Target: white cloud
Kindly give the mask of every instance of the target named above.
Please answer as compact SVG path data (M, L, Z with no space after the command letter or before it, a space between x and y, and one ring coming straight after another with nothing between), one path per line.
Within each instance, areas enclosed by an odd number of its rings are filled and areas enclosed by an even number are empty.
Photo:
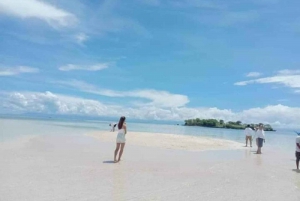
M0 68L0 76L11 76L20 74L25 73L35 73L39 72L39 69L25 66L17 66L19 67L4 68Z
M0 3L0 15L1 13L17 17L24 19L29 18L36 18L44 21L54 27L61 26L65 27L73 25L76 21L76 17L72 14L64 10L57 8L56 7L42 1L36 0L1 0Z
M300 71L298 70L281 70L283 71L278 71L277 75L256 79L246 81L236 82L235 85L241 86L245 86L245 85L258 83L259 84L281 84L287 87L292 88L300 88Z
M137 19L130 18L126 16L120 14L119 10L123 4L113 0L106 0L108 1L103 1L99 3L97 7L87 11L93 13L93 18L89 17L84 20L83 28L87 34L91 35L106 36L107 34L114 33L125 32L134 33L141 36L147 37L151 37L151 33L143 26L139 22ZM94 12L96 8L97 12Z
M291 75L300 74L300 70L293 70L286 69L278 71L278 74L281 75Z
M243 122L252 123L256 123L260 122L265 123L269 123L278 127L299 127L300 123L300 107L290 107L279 104L277 105L272 105L260 108L252 108L238 112L234 112L230 110L214 108L190 108L186 107L162 108L155 106L129 107L125 107L121 105L104 104L98 101L94 100L57 94L49 92L42 93L38 92L0 92L0 111L21 112L34 112L50 114L68 114L94 116L107 116L116 117L124 115L131 119L166 120L176 120L183 121L184 119L195 118L211 118L222 119L226 121L232 120L233 121L241 120Z
M180 107L186 105L189 101L188 97L184 95L178 94L173 94L169 92L165 91L161 91L150 89L139 90L123 91L118 91L106 89L99 88L95 86L81 81L76 80L73 80L69 81L58 81L54 83L56 83L71 87L81 91L110 97L131 97L151 100L151 102L145 103L141 103L138 105L148 106L171 107Z
M258 77L262 75L261 73L257 72L250 72L245 76L250 77Z
M84 41L88 40L89 37L85 34L84 33L80 33L76 35L75 38L77 42L77 43L82 44L84 43L82 42L86 42Z
M109 110L107 106L97 101L93 100L85 99L74 97L54 94L50 92L41 93L35 92L14 92L10 93L0 93L0 95L4 96L3 101L1 105L3 107L8 108L15 112L19 111L22 112L33 112L50 113L67 114L100 115L109 114ZM108 106L112 109L115 106Z
M300 118L300 108L298 107L290 107L279 104L277 105L273 105L262 108L252 108L244 111L240 113L240 119L244 121L248 121L249 120L257 122L265 122L272 123L279 122L280 124L298 126L299 128Z
M105 69L109 67L109 64L107 63L100 63L93 65L89 66L85 66L70 64L68 64L64 66L59 67L59 70L64 71L82 70L89 71L99 71Z

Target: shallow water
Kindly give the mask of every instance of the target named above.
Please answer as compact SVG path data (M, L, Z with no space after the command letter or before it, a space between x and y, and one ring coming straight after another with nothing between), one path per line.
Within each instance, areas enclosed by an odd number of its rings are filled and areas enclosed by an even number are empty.
M0 119L0 139L5 142L0 145L0 158L2 162L0 169L0 200L12 201L20 199L36 201L47 200L156 200L223 200L238 200L249 201L254 200L295 201L300 199L299 173L295 170L294 153L294 134L281 132L267 132L267 146L263 155L254 154L255 148L246 148L238 150L224 150L196 152L131 145L127 147L121 162L116 164L112 163L112 156L115 143L98 141L83 134L99 130L109 130L109 122L73 121L60 121ZM244 131L238 130L210 129L210 128L132 123L128 123L129 132L134 131L154 132L211 137L244 142ZM31 135L39 136L34 138L26 137Z
M91 121L83 120L85 121L63 120L43 120L21 119L0 119L0 141L2 141L25 135L45 135L49 134L54 135L64 133L72 135L80 135L91 131L100 130L110 130L109 122L101 121ZM192 127L177 125L148 124L146 123L133 123L129 122L127 124L129 132L132 131L173 134L210 137L221 139L232 140L238 142L245 143L243 130L222 129L214 128L196 127ZM266 136L266 142L265 146L270 146L277 150L281 150L285 152L293 153L295 148L295 141L296 135L294 132L281 130L274 132L265 132Z

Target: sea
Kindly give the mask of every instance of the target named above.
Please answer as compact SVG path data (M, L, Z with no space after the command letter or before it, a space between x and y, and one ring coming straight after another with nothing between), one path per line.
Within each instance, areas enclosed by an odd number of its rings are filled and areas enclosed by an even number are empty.
M6 141L28 135L59 135L63 134L74 135L82 135L89 132L111 130L109 124L114 122L108 121L71 119L53 119L21 118L6 118L0 117L0 141ZM127 122L128 134L130 134L130 131L142 132L159 133L192 136L206 137L230 140L242 143L245 143L245 136L243 130L226 129L186 126L178 124L164 123L166 124L156 123ZM265 146L268 147L291 154L295 153L295 139L298 135L292 130L286 130L282 129L275 132L265 132L266 138ZM156 137L160 137L158 133Z

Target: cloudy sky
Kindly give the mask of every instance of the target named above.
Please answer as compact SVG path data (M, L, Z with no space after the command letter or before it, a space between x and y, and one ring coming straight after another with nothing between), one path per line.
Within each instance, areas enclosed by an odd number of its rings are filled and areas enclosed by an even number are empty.
M276 127L300 127L300 20L299 13L300 1L264 0L130 0L123 1L113 0L100 1L81 0L0 0L0 114L29 113L59 114L113 117L124 115L133 119L160 120L183 120L189 118L214 118L227 120L240 120L244 122L259 122L270 123Z

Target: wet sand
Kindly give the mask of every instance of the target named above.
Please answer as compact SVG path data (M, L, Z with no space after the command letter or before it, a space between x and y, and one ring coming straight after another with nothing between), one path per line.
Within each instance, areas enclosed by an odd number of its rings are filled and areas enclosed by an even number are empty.
M253 154L250 148L244 150L212 151L193 152L180 150L137 146L133 145L125 147L123 160L115 165L112 161L115 144L110 142L102 142L86 136L79 137L63 136L36 136L29 139L16 140L1 144L0 153L1 165L0 170L0 192L1 200L9 201L22 200L38 201L49 200L96 200L180 200L255 200L296 201L300 199L300 173L293 171L294 163L293 159L265 149L266 154L260 155Z
M228 140L218 139L205 137L187 136L170 134L141 132L129 132L126 136L128 146L129 145L134 145L148 147L155 147L169 149L176 149L192 151L215 150L241 149L244 144ZM117 132L99 131L95 132L92 132L85 135L93 137L101 141L106 142L115 142L116 138Z
M113 153L115 146L114 139L116 132L107 138L103 137L103 132L90 132L78 135L67 130L58 132L54 127L52 132L42 135L28 135L11 139L0 143L0 200L7 201L62 201L69 200L73 201L126 200L173 200L177 201L188 200L226 201L230 200L239 201L264 201L268 200L277 201L300 201L300 172L295 171L295 160L292 152L290 155L265 146L262 156L254 154L254 149L240 147L233 149L232 144L227 142L223 144L222 150L205 150L201 143L199 151L194 149L188 150L184 147L178 146L177 137L173 139L169 134L159 139L167 140L170 136L170 142L175 142L170 148L159 142L143 144L139 144L133 138L134 134L128 136L123 158L120 163L113 163ZM14 127L15 131L29 133L35 130L31 126L28 132L24 128ZM161 134L148 134L158 139ZM145 139L145 133L135 133ZM181 143L186 142L183 138L179 138ZM213 138L211 142L215 142Z

